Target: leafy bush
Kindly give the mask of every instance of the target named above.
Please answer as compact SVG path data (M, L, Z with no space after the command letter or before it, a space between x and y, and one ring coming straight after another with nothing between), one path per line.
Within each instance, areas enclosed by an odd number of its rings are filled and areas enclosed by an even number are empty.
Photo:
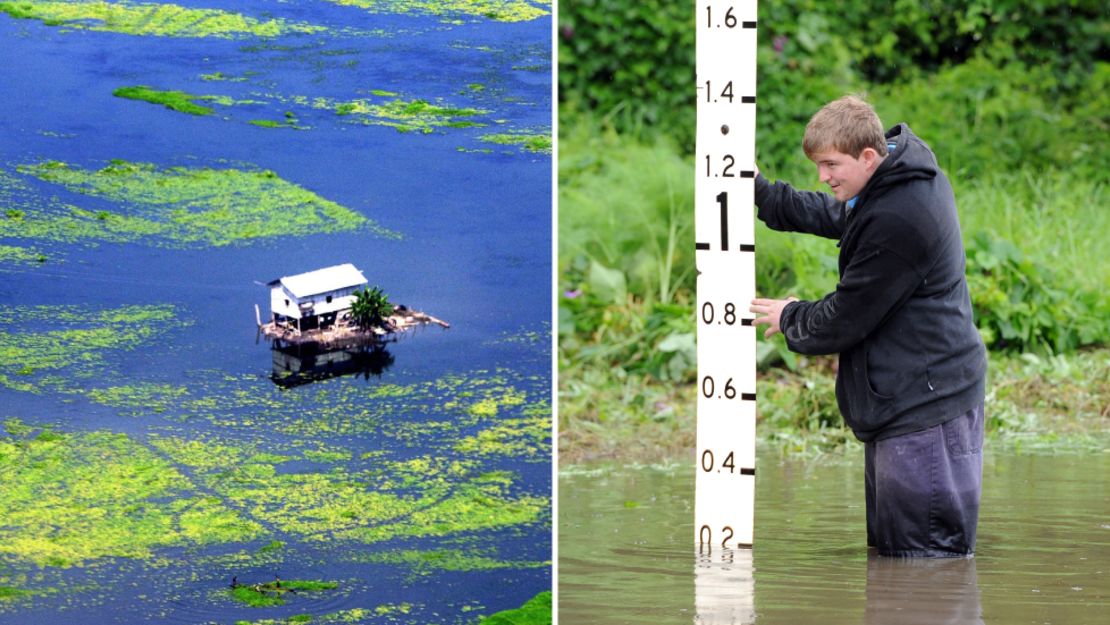
M1035 68L1041 82L1022 81L1053 106L1040 110L1058 113L1087 105L1088 98L1077 95L1090 85L1100 59L1106 59L1110 27L1100 0L898 0L891 2L874 0L759 2L758 96L759 161L774 172L797 152L800 129L819 105L847 92L866 91L872 86L919 80L928 74L978 58L993 66ZM562 120L590 111L606 117L623 133L669 136L686 154L693 151L695 123L695 7L689 4L647 0L580 0L559 4L559 79ZM978 76L969 72L964 86L972 90ZM1086 90L1105 103L1106 91ZM1092 119L1100 109L1105 121L1105 106L1090 109Z
M1106 342L1110 337L1105 316L1108 311L1093 293L1081 292L1064 282L1047 267L1028 258L1011 242L994 238L985 232L978 232L971 240L968 249L968 277L977 324L986 344L994 349L1056 353L1070 352L1082 346Z

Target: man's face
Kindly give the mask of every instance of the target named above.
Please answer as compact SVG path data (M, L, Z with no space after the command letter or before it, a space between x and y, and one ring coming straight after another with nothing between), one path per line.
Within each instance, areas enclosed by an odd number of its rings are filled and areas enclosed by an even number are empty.
M865 148L858 158L833 150L819 152L814 154L812 159L817 167L820 182L828 184L837 201L846 201L856 196L864 187L877 167L880 160L876 151L871 148Z

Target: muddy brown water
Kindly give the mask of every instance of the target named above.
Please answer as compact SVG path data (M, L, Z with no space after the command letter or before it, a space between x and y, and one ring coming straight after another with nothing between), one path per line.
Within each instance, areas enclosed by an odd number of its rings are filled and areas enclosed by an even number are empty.
M807 623L930 624L1107 624L1110 614L1110 453L1079 455L1027 455L988 452L985 461L983 502L976 557L969 559L888 559L869 555L866 551L861 460L848 456L808 462L783 462L765 453L759 457L754 550L698 552L693 542L694 464L644 468L574 467L559 475L559 624L803 624Z

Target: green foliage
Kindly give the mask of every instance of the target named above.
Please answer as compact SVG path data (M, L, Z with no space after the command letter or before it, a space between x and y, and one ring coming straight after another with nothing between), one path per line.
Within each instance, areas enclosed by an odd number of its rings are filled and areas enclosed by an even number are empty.
M1013 61L999 65L980 57L909 81L875 87L871 97L881 118L890 122L905 121L932 146L940 164L954 181L1018 169L1068 169L1074 178L1104 177L1110 165L1110 152L1102 146L1101 136L1107 129L1107 111L1110 106L1110 63L1098 62L1080 86L1072 90L1073 96L1065 97L1059 93L1063 76L1055 73L1047 66L1027 66Z
M387 296L378 286L354 291L355 298L351 307L351 314L356 324L362 327L369 327L381 324L385 317L392 314L394 307L389 301Z
M991 348L1021 351L1070 352L1081 346L1107 342L1110 336L1106 321L1110 308L1094 294L1078 291L1045 266L1030 259L1013 243L993 238L985 232L979 232L972 239L968 248L968 275L977 324L985 341Z
M589 110L610 118L622 130L653 128L667 133L683 127L691 130L679 138L685 150L690 152L694 117L693 101L694 33L694 4L661 0L581 0L559 4L559 78L561 115L566 117Z
M1110 23L1099 0L898 0L893 3L874 0L821 1L817 0L789 0L759 3L758 81L760 162L778 168L801 141L796 131L782 132L803 125L819 105L848 91L865 90L869 85L907 81L976 58L985 59L990 65L1041 68L1050 79L1036 88L1052 101L1073 96L1087 84L1098 60L1107 58ZM694 82L695 20L701 18L692 5L658 1L584 0L559 5L559 79L562 120L590 110L611 120L622 133L670 135L686 153L693 151L696 86Z
M786 0L759 3L757 161L764 174L808 190L819 187L813 167L799 149L806 121L822 104L845 93L866 93L888 127L904 120L933 148L956 191L968 257L969 284L980 330L997 355L1021 351L1083 359L1085 346L1109 344L1110 214L1105 209L1110 153L1104 146L1110 107L1110 63L1106 62L1110 28L1102 3L1091 0L935 0L916 2ZM687 410L695 394L685 386L694 376L693 162L697 86L694 71L695 21L704 18L693 5L625 0L587 0L559 5L560 86L559 271L560 446L564 458L686 451ZM781 338L759 342L761 440L793 453L836 446L849 438L835 409L831 369L788 352ZM772 297L818 298L836 287L838 252L834 241L773 231L757 223L757 292ZM1029 432L1035 408L1020 407L1011 423L1016 431ZM992 381L992 389L1013 382L1008 377ZM1035 375L1027 368L1010 371L1016 376ZM766 367L781 362L790 370Z

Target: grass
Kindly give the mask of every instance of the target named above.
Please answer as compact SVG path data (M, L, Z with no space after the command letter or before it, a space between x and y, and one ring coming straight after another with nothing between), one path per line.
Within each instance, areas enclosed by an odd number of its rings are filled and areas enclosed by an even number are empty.
M1022 451L1110 451L1110 349L1099 347L1074 354L1053 356L991 354L986 402L987 432L991 446ZM664 383L646 376L615 375L599 367L588 367L561 376L559 423L559 459L562 466L608 460L650 463L692 457L696 441L695 407L697 390L694 383ZM850 431L844 427L835 402L832 358L801 359L796 372L777 367L761 373L757 384L758 406L757 445L785 456L813 456L851 448L857 444Z

